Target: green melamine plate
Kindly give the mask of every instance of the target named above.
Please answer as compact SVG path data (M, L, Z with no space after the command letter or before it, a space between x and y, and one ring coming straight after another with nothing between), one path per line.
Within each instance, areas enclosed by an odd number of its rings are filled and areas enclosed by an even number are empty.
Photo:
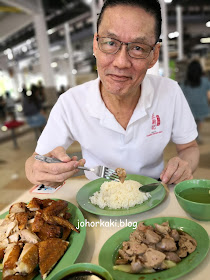
M72 231L67 241L69 241L69 246L67 250L63 256L51 272L46 279L47 280L48 280L52 279L54 275L58 273L60 271L68 267L75 262L83 246L85 240L86 234L86 229L85 227L81 227L80 229L79 227L80 233L75 233L77 232ZM78 223L78 221L81 222L85 222L84 216L83 215L81 211L73 204L69 202L68 203L69 212L71 213L71 217L69 221L77 227ZM38 276L33 279L35 280L42 280L40 273ZM0 216L0 219L3 219L8 213L8 211ZM2 274L0 271L0 279L2 279Z
M170 227L181 230L191 235L197 242L197 247L195 251L184 259L174 267L167 270L150 274L131 274L115 270L113 270L114 263L117 256L118 249L122 246L122 242L129 240L129 234L134 231L131 227L127 227L119 231L109 238L103 246L100 252L99 257L99 265L103 267L110 272L110 273L115 280L140 280L138 279L151 280L157 279L160 280L168 280L177 279L182 276L186 274L192 270L201 263L206 256L208 252L210 243L208 234L203 227L194 221L182 218L170 217L159 217L145 220L144 223L147 225L154 225L154 223L160 224L166 221L169 221Z
M82 187L77 194L76 198L78 203L82 208L88 212L98 215L107 216L122 216L131 215L144 212L149 210L155 207L162 202L166 194L165 188L161 185L156 189L150 193L152 197L147 200L143 204L137 205L128 209L111 209L107 207L102 209L96 205L94 205L90 202L89 197L93 195L97 190L98 192L101 186L104 181L110 181L106 179L101 178L90 182ZM158 182L157 180L148 177L137 175L127 175L126 180L133 180L137 181L142 184L148 184Z

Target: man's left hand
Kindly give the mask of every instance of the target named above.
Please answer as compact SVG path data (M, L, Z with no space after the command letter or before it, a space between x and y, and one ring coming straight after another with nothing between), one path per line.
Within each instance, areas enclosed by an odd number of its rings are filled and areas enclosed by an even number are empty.
M160 180L161 179L163 183L172 184L176 184L182 181L187 180L193 179L192 169L187 161L183 160L177 156L178 157L174 157L169 160L166 166L162 172L160 176Z

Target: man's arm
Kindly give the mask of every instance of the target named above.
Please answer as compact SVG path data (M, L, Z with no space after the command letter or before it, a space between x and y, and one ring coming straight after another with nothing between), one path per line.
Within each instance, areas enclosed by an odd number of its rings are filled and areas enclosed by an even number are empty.
M78 162L76 156L71 158L67 155L65 149L62 147L57 147L45 156L54 157L60 159L63 163L48 163L37 160L35 158L36 153L33 153L33 155L27 159L25 166L26 175L29 181L34 184L43 184L46 186L56 187L62 184L65 180L69 178L79 171L77 168L78 165L84 165L85 161L86 160L82 159Z
M177 156L170 159L167 164L160 176L160 178L164 183L171 184L176 184L182 181L192 179L193 177L193 173L196 169L198 165L199 161L200 154L197 142L195 140L191 142L186 144L176 144L177 154Z

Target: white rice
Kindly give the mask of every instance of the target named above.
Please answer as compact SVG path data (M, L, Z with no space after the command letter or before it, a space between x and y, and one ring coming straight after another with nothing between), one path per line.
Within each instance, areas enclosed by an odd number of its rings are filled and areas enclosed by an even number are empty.
M132 180L124 180L126 181L122 184L121 182L110 181L112 182L105 182L101 185L100 190L96 192L89 198L92 204L97 205L102 209L107 206L108 207L112 209L126 208L132 207L138 204L142 204L145 201L152 196L148 193L144 193L140 191L139 192L139 187L142 186L139 182Z

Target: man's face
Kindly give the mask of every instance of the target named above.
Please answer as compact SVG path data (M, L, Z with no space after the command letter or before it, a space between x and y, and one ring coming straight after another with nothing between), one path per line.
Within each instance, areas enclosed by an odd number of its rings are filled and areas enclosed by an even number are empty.
M152 50L148 57L145 59L136 59L130 57L126 50L126 45L121 46L121 49L115 54L107 54L102 52L99 48L95 36L94 38L93 48L97 63L97 70L102 82L102 86L101 90L115 95L121 97L134 94L139 90L139 86L144 78L146 71L154 65L158 58L160 45L155 45L155 50ZM142 9L137 7L118 5L119 6L108 8L106 9L103 15L101 23L99 27L98 34L101 37L108 37L117 39L123 42L140 42L152 46L155 44L155 18Z

